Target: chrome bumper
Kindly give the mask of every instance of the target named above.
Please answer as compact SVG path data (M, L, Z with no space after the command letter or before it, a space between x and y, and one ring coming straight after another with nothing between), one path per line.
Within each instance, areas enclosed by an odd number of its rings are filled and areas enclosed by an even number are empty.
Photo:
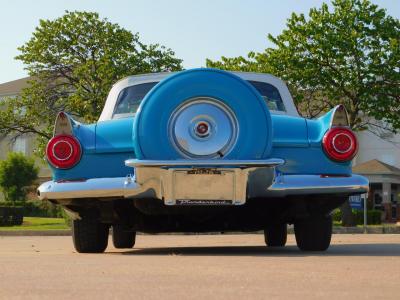
M369 189L369 182L367 178L359 175L353 174L354 175L342 177L318 175L281 175L276 177L274 183L267 189L268 193L268 196L282 197L290 195L326 194L358 194L367 193Z
M167 168L182 167L187 166L193 168L205 168L210 167L214 168L221 167L249 168L256 167L256 168L263 167L273 167L284 164L284 159L273 159L257 160L220 160L216 159L208 160L150 160L144 160L130 159L125 161L125 165L128 166L138 168L144 167L145 168L155 168L153 167Z
M237 205L244 204L247 198L258 197L284 197L290 195L329 194L359 194L368 192L369 182L364 176L354 175L344 177L315 175L275 175L275 167L284 163L282 159L269 159L267 160L235 161L221 160L197 161L190 161L190 166L186 160L170 161L152 161L126 160L126 165L135 167L135 175L118 178L99 178L82 181L62 182L49 181L41 185L38 189L39 199L60 200L87 198L154 198L163 199L167 205L175 205L177 199L188 200L228 200Z

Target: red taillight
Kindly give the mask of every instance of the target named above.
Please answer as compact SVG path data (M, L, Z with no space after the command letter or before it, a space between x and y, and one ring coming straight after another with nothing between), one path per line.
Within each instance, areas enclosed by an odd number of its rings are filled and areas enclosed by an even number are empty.
M81 154L81 147L79 141L75 137L68 135L59 135L52 138L48 143L46 149L46 155L48 160L54 167L62 169L67 169L73 167L80 160Z
M323 148L327 154L330 158L336 161L343 162L351 160L356 155L358 148L358 144L357 139L354 133L349 129L345 127L334 127L327 131L324 137L322 142Z

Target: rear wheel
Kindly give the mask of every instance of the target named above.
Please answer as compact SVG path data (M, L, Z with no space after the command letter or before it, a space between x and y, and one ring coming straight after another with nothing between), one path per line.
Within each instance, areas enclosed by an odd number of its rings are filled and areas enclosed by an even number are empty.
M331 239L332 231L332 216L314 216L314 217L298 221L294 223L294 228L297 246L304 251L325 251L329 247Z
M99 222L97 216L93 214L87 214L83 215L81 220L74 220L72 228L72 234L74 246L77 252L82 253L100 253L104 252L108 245L109 225L105 224Z
M267 227L264 231L265 242L267 246L272 247L281 247L285 246L287 239L287 225L285 224L275 224Z
M132 232L124 230L123 226L117 224L112 226L112 232L113 244L115 248L120 249L127 248L131 248L134 246L136 237L136 232Z

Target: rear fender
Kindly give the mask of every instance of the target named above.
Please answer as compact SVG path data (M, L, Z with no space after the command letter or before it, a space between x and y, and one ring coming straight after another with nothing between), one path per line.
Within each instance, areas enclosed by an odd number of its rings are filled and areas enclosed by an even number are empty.
M349 127L349 121L347 111L343 105L337 105L332 109L324 115L314 120L307 120L308 134L309 142L311 147L321 147L321 142L326 132L332 127L336 126Z
M128 118L98 122L96 126L96 153L110 153L125 152L134 153L134 144L132 134L133 124L134 118L130 117L132 118Z
M56 118L53 134L53 136L62 135L73 135L78 139L81 144L83 153L90 153L95 151L95 136L96 124L83 124L73 119L70 115L65 112L59 112Z

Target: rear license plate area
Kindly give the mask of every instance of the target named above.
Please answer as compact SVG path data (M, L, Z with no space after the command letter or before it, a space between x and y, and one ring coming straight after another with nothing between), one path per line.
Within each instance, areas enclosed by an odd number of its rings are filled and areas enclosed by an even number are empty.
M232 201L235 197L235 173L229 170L207 169L193 169L189 170L174 170L173 174L172 187L173 195L176 205L231 205Z

